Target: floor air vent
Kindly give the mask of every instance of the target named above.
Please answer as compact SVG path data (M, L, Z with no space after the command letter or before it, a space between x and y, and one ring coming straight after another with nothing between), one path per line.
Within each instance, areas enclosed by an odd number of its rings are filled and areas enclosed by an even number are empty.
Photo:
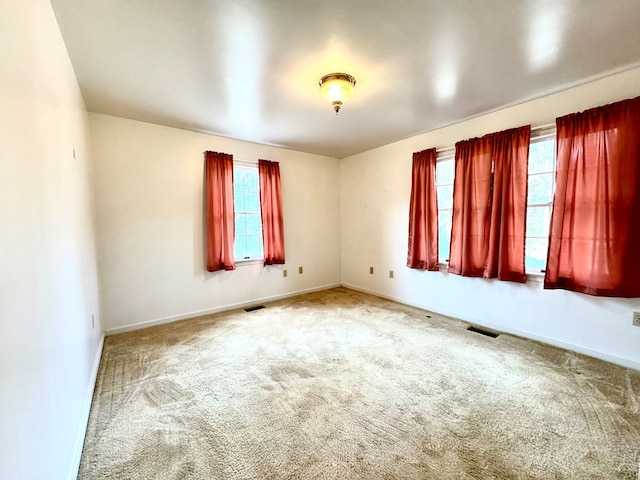
M493 338L495 338L499 336L499 334L494 332L482 329L477 327L470 326L466 329L469 331L476 333Z
M250 312L266 308L266 307L262 305L257 305L259 306L254 306L243 309L246 311L244 312Z

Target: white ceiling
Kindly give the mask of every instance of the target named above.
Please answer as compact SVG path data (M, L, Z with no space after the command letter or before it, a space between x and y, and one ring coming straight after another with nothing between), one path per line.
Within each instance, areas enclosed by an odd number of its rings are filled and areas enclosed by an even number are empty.
M202 0L51 0L87 106L90 111L341 158L635 66L640 65L640 0ZM358 80L353 97L336 117L330 105L321 99L317 82L322 75L336 71L349 73Z

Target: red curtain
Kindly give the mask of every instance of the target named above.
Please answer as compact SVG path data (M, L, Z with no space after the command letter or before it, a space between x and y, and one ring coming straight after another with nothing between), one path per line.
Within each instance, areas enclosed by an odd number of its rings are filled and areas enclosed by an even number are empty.
M496 278L500 280L524 283L526 279L525 270L525 237L527 198L528 164L531 127L526 126L500 133L493 134L493 178L487 262L483 276L487 278Z
M530 125L456 143L453 216L449 268L449 272L466 276L491 278L519 282L525 282L524 249L525 235L528 157L530 138Z
M235 270L235 263L233 250L235 233L234 216L233 189L233 155L208 151L205 154L205 195L206 229L207 270L211 272L221 270Z
M491 189L491 139L486 136L479 139L456 142L453 209L452 226L449 262L449 272L466 276L482 277L487 257L489 231L488 226Z
M438 231L437 218L438 212L435 180L436 158L436 148L413 153L412 178L412 184L410 202L408 248L407 267L434 271L438 271Z
M258 164L260 183L260 197L264 252L264 265L285 264L285 259L283 215L281 188L279 163L265 160L259 160Z
M640 97L562 117L557 119L557 169L547 266L544 287L550 289L559 288L599 296L622 297L640 297L640 181Z

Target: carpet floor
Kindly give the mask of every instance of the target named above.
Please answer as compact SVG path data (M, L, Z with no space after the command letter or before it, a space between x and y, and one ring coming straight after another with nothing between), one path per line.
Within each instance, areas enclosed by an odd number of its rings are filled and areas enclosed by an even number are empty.
M107 337L98 376L78 479L204 480L223 479L638 479L640 452L640 372L509 335L492 338L467 331L467 323L346 289L339 288L265 304L266 308L250 312L236 310Z

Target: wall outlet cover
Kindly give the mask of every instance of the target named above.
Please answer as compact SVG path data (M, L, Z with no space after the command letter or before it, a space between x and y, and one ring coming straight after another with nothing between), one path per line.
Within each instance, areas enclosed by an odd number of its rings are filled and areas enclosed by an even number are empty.
M287 277L288 273L287 269L283 269L282 273L283 277Z
M640 312L633 312L633 320L632 325L636 326L640 326Z

